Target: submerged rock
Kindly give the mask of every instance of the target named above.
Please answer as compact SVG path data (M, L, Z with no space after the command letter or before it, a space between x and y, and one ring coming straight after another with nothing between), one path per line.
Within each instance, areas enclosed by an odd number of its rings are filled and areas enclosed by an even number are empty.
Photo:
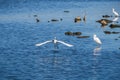
M119 34L120 32L116 32L114 31L112 32L108 31L104 31L105 34Z
M114 40L119 40L117 38Z
M113 28L120 28L120 24L112 24L108 27Z
M37 15L33 15L35 17L39 17Z
M120 32L112 32L112 34L119 34Z
M66 11L68 10L64 11L65 13L69 13L71 11Z
M60 22L61 21L64 19L60 18Z
M111 32L109 31L104 31L105 34L111 34Z

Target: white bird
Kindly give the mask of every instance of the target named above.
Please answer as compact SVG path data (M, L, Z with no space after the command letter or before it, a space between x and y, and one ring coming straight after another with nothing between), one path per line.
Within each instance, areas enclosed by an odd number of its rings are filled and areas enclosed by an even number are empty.
M98 44L100 44L98 45L102 44L101 40L98 38L96 34L94 34L93 37L94 41Z
M113 7L112 12L114 13L115 17L119 17L119 15L115 10Z
M57 43L61 43L69 47L72 47L73 45L66 43L62 41L57 40L56 37L52 40L50 40L40 43L34 45L36 46L40 46L51 42L54 43L54 47L57 48Z

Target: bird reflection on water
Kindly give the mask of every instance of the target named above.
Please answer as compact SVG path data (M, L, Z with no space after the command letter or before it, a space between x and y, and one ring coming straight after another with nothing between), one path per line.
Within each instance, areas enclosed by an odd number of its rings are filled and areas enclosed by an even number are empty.
M93 51L93 55L100 55L100 52L102 48L100 47L102 46L96 46Z
M93 64L92 68L93 74L92 80L98 80L99 74L98 72L100 64L99 61L99 59L98 59L101 55L100 51L101 51L102 48L100 46L96 46L93 51Z

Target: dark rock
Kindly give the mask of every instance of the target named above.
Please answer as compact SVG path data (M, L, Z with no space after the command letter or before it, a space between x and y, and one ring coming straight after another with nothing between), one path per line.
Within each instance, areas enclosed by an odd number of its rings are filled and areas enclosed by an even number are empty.
M112 32L108 31L104 31L105 34L119 34L120 32L116 32L114 31Z
M60 21L58 19L51 19L52 22Z
M77 36L77 38L89 38L91 36Z
M117 38L114 40L119 40Z
M73 33L69 31L64 33L66 34L64 35L73 35Z
M119 34L120 32L111 32L114 34Z
M32 15L35 17L37 17L37 15Z
M79 32L73 32L73 35L81 35L83 33Z
M73 32L67 31L69 32L65 32L65 35L77 36L83 34L80 32Z
M71 11L64 11L65 13L69 13Z
M40 22L41 21L37 18L36 17L36 22Z
M106 15L101 16L104 18L108 18L112 16Z
M111 32L109 31L104 31L105 34L111 34Z
M83 21L86 21L86 16L84 16L83 19Z
M112 24L108 27L113 28L120 28L120 24Z
M102 24L103 25L108 25L106 24L113 22L111 20L103 19L95 21L98 22Z
M60 22L61 21L64 19L60 18Z
M74 21L75 22L80 22L81 20L81 18L79 16L75 18Z

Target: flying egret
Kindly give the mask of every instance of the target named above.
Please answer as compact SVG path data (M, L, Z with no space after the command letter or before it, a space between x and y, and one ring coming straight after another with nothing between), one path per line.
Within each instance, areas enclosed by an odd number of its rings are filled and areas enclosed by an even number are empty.
M73 45L66 43L62 41L57 40L56 37L52 40L50 40L40 43L34 45L37 46L41 46L48 43L52 42L53 43L55 48L57 48L57 43L61 43L69 47L72 47Z
M119 17L115 17L112 21L114 22L118 22Z
M96 34L94 34L93 37L94 41L98 44L100 44L98 45L102 44L101 40L98 38Z
M114 13L115 17L119 17L119 15L115 10L113 7L112 12Z

